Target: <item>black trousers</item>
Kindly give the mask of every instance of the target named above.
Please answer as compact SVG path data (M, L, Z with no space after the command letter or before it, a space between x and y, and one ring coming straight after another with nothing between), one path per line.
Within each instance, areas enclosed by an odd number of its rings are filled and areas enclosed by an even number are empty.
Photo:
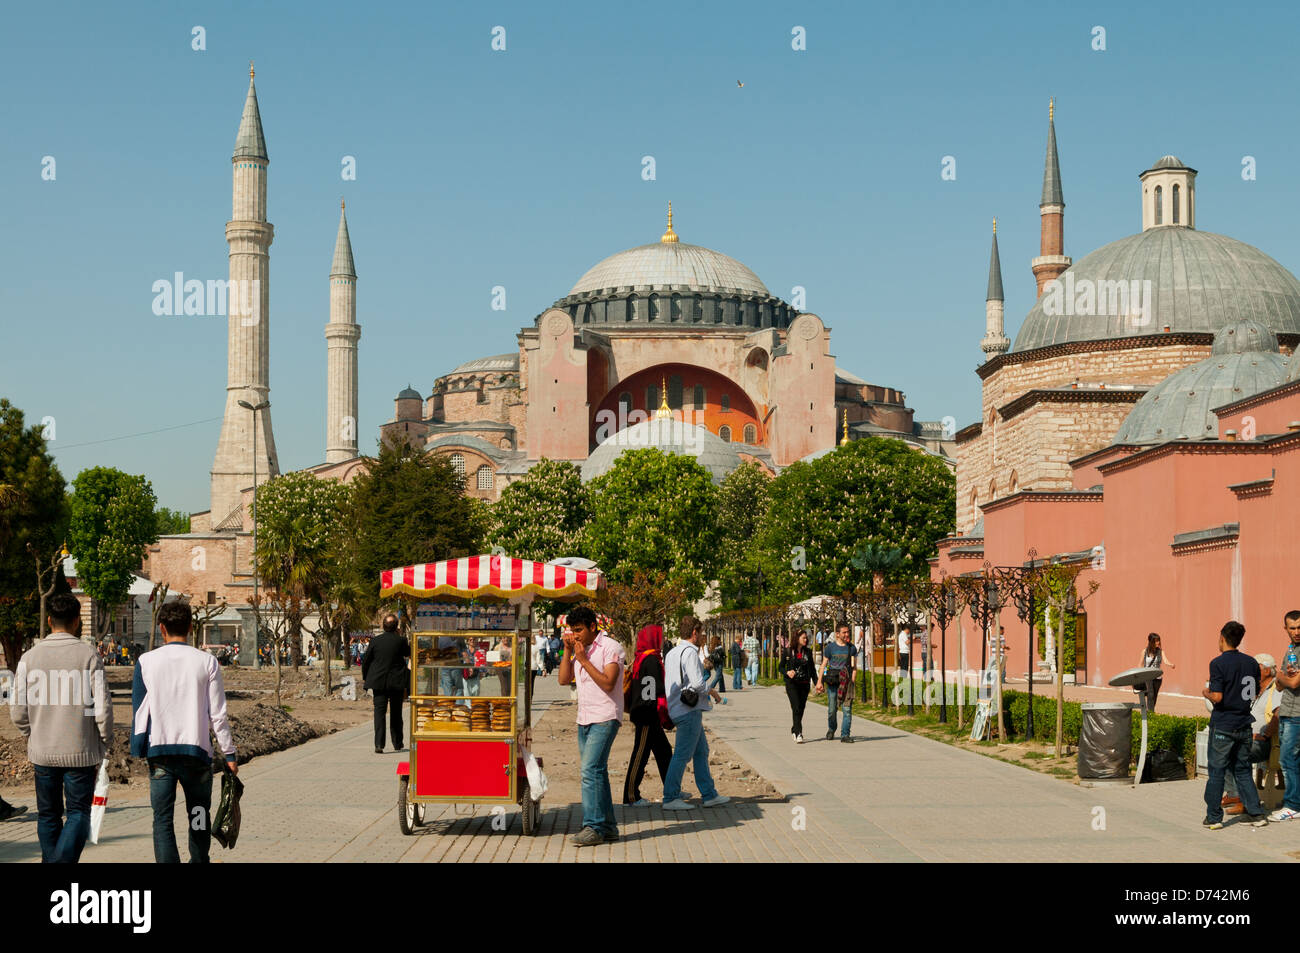
M645 718L633 718L635 728L634 745L625 780L623 804L632 804L640 799L640 785L644 777L650 756L654 755L661 779L665 779L673 753L671 745L659 720L657 711L653 711Z
M385 746L385 708L389 710L389 721L394 749L403 747L403 712L404 692L393 693L373 691L374 713L375 747L382 750Z
M811 686L810 682L798 682L786 679L786 691L792 711L792 733L796 735L802 735L802 720Z

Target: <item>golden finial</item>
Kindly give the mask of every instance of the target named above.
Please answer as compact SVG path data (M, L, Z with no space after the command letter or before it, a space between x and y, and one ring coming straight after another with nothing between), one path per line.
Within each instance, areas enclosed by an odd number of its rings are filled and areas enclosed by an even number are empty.
M668 204L668 215L667 230L661 238L661 243L678 243L678 236L674 233L672 223L672 214L671 201Z
M254 69L254 61L250 59L250 80L252 80L255 74Z
M65 539L61 549L60 556L65 559L69 557L70 553L67 547Z
M1054 98L1049 98L1049 122L1054 121Z
M997 221L996 217L994 217L993 222L993 234L996 234L997 230Z
M345 201L342 197L341 200L341 210L345 210L346 206L345 205Z
M661 380L661 402L659 407L656 412L656 419L672 420L672 412L667 401L666 377Z
M845 446L850 442L848 430L847 411L846 407L843 412L843 434L840 443L841 446Z

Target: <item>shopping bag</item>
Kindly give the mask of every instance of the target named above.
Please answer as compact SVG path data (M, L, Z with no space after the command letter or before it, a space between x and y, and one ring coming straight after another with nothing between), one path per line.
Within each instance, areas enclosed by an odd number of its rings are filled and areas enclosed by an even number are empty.
M529 784L529 793L532 801L540 801L548 789L548 779L531 750L521 745L521 751Z
M106 759L100 763L95 785L90 817L90 832L89 839L92 844L98 844L102 823L106 810L109 783L109 779Z
M223 848L234 849L240 830L241 819L240 800L245 785L230 770L224 758L220 758L222 774L221 796L212 820L212 835Z

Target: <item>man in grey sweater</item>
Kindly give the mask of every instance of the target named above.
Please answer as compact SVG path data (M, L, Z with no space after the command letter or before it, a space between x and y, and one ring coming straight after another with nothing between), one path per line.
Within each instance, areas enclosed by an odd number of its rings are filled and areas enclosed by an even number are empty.
M38 819L38 837L44 862L77 862L88 837L96 776L113 738L112 710L103 667L95 648L77 638L81 616L79 600L69 594L52 595L48 604L49 633L20 658L15 674L13 722L28 740L28 758L34 768Z

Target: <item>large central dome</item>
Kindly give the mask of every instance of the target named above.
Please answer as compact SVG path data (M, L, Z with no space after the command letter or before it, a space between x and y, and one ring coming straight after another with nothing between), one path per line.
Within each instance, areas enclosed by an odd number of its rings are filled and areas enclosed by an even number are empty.
M682 290L713 292L732 291L767 296L771 294L760 279L745 265L726 255L702 246L680 243L655 242L623 251L603 259L586 272L569 291L569 296L617 289Z
M1043 307L1049 296L1046 290L1028 314L1015 339L1013 351L1020 352L1063 343L1144 336L1164 331L1214 333L1235 321L1255 320L1277 334L1300 334L1300 281L1276 260L1252 246L1228 237L1183 226L1155 227L1111 243L1084 257L1058 279L1068 289L1067 277L1073 274L1073 288L1085 280L1113 282L1151 281L1151 299L1146 323L1140 325L1125 315L1087 314L1047 314ZM1099 293L1097 311L1103 310Z

